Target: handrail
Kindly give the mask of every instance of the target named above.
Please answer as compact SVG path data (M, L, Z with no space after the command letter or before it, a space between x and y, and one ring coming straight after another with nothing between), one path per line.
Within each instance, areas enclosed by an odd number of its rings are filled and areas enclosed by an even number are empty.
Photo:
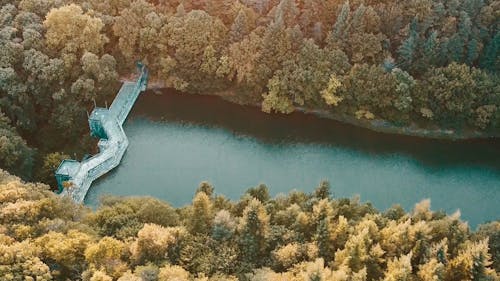
M100 111L107 110L107 114L101 115L96 115L99 119L100 125L108 137L105 147L99 147L99 153L79 163L77 171L73 171L72 174L68 174L68 169L64 169L65 161L63 161L56 172L56 176L59 186L65 186L63 181L70 182L71 189L63 189L62 196L69 196L75 201L79 203L83 201L92 182L109 171L118 166L128 146L128 140L125 134L122 126L138 96L146 87L148 78L148 73L147 69L144 65L139 64L140 73L131 90L128 89L132 83L128 82L123 84L111 106L110 109L99 109ZM115 109L114 105L121 106L115 110L111 111L111 108Z

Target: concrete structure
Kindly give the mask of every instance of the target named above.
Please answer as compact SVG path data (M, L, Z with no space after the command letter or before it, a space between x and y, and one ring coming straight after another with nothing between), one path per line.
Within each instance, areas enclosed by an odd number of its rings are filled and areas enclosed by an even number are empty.
M100 138L98 143L99 153L80 162L68 159L63 161L58 168L55 175L61 195L71 197L76 203L82 203L93 181L105 174L120 164L122 158L128 146L128 140L122 127L139 94L146 89L148 74L146 67L139 63L140 77L134 82L125 82L118 93L109 109L96 107L92 112L88 119L91 135Z

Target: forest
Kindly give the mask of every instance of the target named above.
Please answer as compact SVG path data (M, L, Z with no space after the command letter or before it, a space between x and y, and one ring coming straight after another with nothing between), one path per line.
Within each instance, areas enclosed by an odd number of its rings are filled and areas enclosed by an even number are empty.
M395 281L421 281L498 280L500 269L500 222L496 221L482 225L474 232L460 218L459 212L450 215L430 210L430 200L420 201L409 213L396 205L380 213L369 203L362 203L359 198L336 198L328 182L323 182L310 194L297 191L271 198L267 187L263 185L248 189L238 201L231 201L221 195L216 194L213 186L206 182L200 184L190 205L180 208L172 208L168 203L152 198L136 198L104 197L96 211L54 194L46 184L26 183L0 169L0 276L2 281L12 280L155 281L233 281L237 280L260 281L355 281L372 280Z
M154 198L104 196L96 210L54 195L54 170L64 158L79 158L96 151L96 140L88 136L87 115L96 104L101 106L112 101L121 81L131 78L137 61L145 63L150 70L152 86L175 89L186 94L218 95L238 104L257 105L266 113L285 114L300 110L317 110L360 120L380 120L393 125L492 134L500 134L500 0L163 0L0 0L0 280L166 281L265 280L413 281L500 280L500 224L498 220L481 225L474 231L456 214L432 211L429 200L423 200L408 211L397 205L381 212L359 198L336 198L329 182L323 182L311 193L295 191L272 198L266 185L253 186L235 202L217 193L207 181L200 184L190 205L178 208Z
M27 180L40 181L54 185L53 172L62 158L83 157L85 152L95 151L95 141L87 136L86 113L92 109L94 102L102 106L113 99L122 79L129 77L137 60L149 66L153 83L187 93L220 95L232 101L243 104L259 104L264 112L289 113L298 109L314 109L364 120L383 120L397 126L411 126L491 133L500 132L499 28L500 2L496 0L423 0L404 1L388 0L218 0L0 0L0 167Z

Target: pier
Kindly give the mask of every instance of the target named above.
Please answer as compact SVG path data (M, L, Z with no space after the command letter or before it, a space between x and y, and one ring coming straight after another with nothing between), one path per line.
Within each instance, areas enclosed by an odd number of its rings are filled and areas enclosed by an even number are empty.
M88 119L91 135L100 139L98 142L99 153L80 162L75 160L69 159L62 161L57 170L55 175L61 196L68 196L78 203L82 203L93 181L107 173L119 165L129 143L123 129L123 125L129 113L138 97L141 92L145 91L148 78L148 72L146 67L142 64L138 64L140 74L137 80L132 82L124 82L109 109L105 108L95 107Z

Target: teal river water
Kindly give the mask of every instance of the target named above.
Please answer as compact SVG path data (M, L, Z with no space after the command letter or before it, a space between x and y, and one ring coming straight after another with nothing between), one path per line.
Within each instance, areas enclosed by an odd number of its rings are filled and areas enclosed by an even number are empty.
M323 178L329 180L335 197L349 197L360 195L362 201L371 201L378 209L383 210L398 202L408 211L421 199L430 198L433 210L442 210L451 213L459 209L463 218L472 226L488 221L500 219L500 140L452 142L382 134L301 113L289 115L270 115L262 113L256 108L234 105L214 97L179 94L166 91L160 96L148 91L139 98L125 126L130 145L120 166L103 178L93 184L85 200L88 205L97 206L99 197L104 194L123 195L149 195L165 200L178 207L190 203L195 190L200 182L206 180L213 184L217 193L237 200L247 188L263 183L268 186L272 195L288 192L293 189L311 192Z

